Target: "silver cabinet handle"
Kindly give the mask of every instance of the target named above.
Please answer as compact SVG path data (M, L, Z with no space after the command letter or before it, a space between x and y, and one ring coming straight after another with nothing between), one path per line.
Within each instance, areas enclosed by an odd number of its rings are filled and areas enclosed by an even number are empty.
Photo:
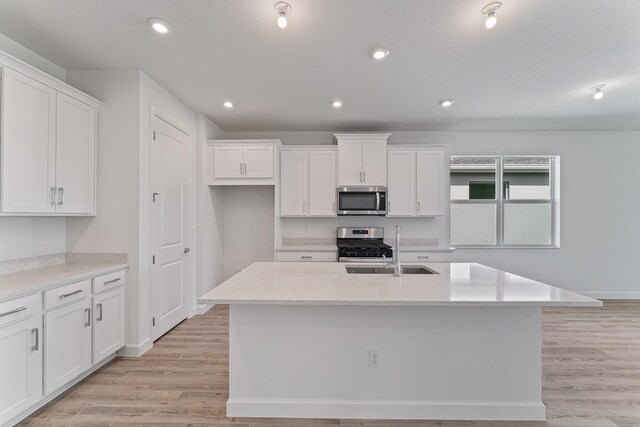
M120 278L114 278L116 279L109 280L104 282L103 285L107 285L117 282L121 280Z
M64 188L62 187L60 187L58 188L59 196L58 204L61 205L64 203Z
M8 312L2 313L0 313L0 317L4 317L13 314L23 311L27 309L26 307L22 306Z
M51 191L51 205L55 205L56 203L56 196L57 188L55 187L50 187Z
M312 256L301 256L301 259L312 259Z
M35 334L35 344L31 347L31 351L38 351L39 349L39 329L37 328L32 328L31 330L32 334Z
M87 322L84 323L84 326L90 326L91 324L91 309L89 308L85 308L85 313L87 313Z
M421 210L421 204L419 200L418 202L418 212L422 211Z
M334 213L336 212L335 205L335 201L333 201L332 204L332 212Z
M429 256L417 256L417 259L429 259Z
M241 163L239 164L240 170L240 174L243 175L243 164Z
M303 201L302 206L303 213L306 213L306 201Z
M80 289L66 294L63 294L59 295L59 298L62 299L67 298L67 297L75 295L80 293L84 291Z
M360 183L363 183L363 173L361 170L360 175Z
M102 307L103 309L103 305L102 303L98 303L96 307L98 310L99 308L99 314L96 320L97 321L102 321L103 319L103 312Z
M363 183L366 183L366 171L363 171Z
M247 163L244 163L244 173L246 177L247 174Z
M388 203L388 212L391 212L391 204L389 200Z

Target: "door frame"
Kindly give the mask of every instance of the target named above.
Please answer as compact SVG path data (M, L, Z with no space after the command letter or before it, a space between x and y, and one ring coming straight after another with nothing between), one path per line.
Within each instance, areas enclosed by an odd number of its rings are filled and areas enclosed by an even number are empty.
M151 190L152 170L151 166L154 125L155 117L183 133L187 136L189 143L187 150L187 160L185 164L185 180L186 186L184 208L184 226L185 243L191 250L184 260L184 276L183 297L185 302L184 313L185 319L192 317L195 313L195 250L195 171L194 167L195 143L194 137L195 131L191 131L177 120L151 106L149 120L148 139L149 143L147 155L149 160L147 194L141 197L147 197L146 207L148 207L147 218L147 234L148 256L145 261L148 268L147 278L148 322L148 337L151 348L154 341L159 338L154 335L154 328L152 320L155 315L155 308L152 304L153 299L151 281L151 274L153 250L152 241L153 237L151 227L152 206L153 204Z

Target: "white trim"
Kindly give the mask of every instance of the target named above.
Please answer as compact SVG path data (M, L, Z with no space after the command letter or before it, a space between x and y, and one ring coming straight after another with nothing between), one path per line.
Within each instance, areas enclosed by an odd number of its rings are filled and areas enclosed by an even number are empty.
M153 343L148 336L145 340L138 344L128 344L117 352L118 356L125 357L139 357L141 356L153 347Z
M15 425L29 416L64 393L84 379L112 361L116 358L116 353L115 353L104 360L93 366L91 368L48 396L44 397L34 405L25 410L15 417L9 420L6 425L11 426Z
M195 308L195 313L198 315L202 315L206 313L212 308L216 305L214 304L197 304Z
M337 151L337 145L286 145L281 147L281 151Z
M281 140L277 139L249 139L235 140L218 139L214 140L207 140L208 145L231 145L235 144L242 145L275 145L279 148L281 148L282 144Z
M389 133L370 133L372 134L364 133L356 133L352 134L334 134L334 141L341 140L376 140L378 139L387 141L386 140L393 134Z
M521 421L545 421L545 405L540 401L511 402L502 401L414 401L339 400L271 399L230 399L226 403L226 416L291 418L358 419L366 418L371 419L455 420L498 420Z
M622 299L629 300L640 299L640 292L579 292L580 294L591 298L598 299L605 299L603 300L612 299Z

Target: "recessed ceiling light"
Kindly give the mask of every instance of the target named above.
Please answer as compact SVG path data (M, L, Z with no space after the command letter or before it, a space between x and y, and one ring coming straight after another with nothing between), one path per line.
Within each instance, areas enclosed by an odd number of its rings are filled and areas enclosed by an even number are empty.
M342 102L340 100L337 100L333 101L332 105L334 108L338 108L342 107Z
M607 85L603 84L602 84L600 85L595 86L591 89L595 91L594 92L593 96L595 100L598 100L603 98L604 94L602 90Z
M444 99L439 102L440 106L441 106L444 108L450 107L454 102L454 100L452 99Z
M157 32L162 34L166 34L170 32L172 30L172 26L167 22L159 18L153 17L152 17L147 20L147 23Z
M390 53L388 49L382 48L377 48L373 50L370 53L373 58L377 60L381 60L387 57Z
M228 108L232 108L233 107L233 103L229 101L227 101L223 103L224 107Z
M487 16L485 22L485 26L488 30L494 28L497 23L497 18L494 13L502 6L502 2L492 2L484 7L482 10L482 14Z
M291 6L285 2L278 2L274 5L274 9L278 15L277 22L278 27L282 29L286 28L288 23L287 18L287 14L290 14L292 10Z

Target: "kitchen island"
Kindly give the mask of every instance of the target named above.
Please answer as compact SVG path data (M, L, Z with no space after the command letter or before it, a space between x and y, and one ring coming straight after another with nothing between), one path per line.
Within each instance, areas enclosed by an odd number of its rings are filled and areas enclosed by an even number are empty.
M428 268L436 274L414 274L397 277L390 274L349 274L344 263L261 263L253 264L200 298L201 303L230 305L229 334L229 397L227 404L227 417L365 418L373 419L545 420L545 407L541 399L541 307L546 306L602 306L600 301L479 264L455 263L429 263Z

